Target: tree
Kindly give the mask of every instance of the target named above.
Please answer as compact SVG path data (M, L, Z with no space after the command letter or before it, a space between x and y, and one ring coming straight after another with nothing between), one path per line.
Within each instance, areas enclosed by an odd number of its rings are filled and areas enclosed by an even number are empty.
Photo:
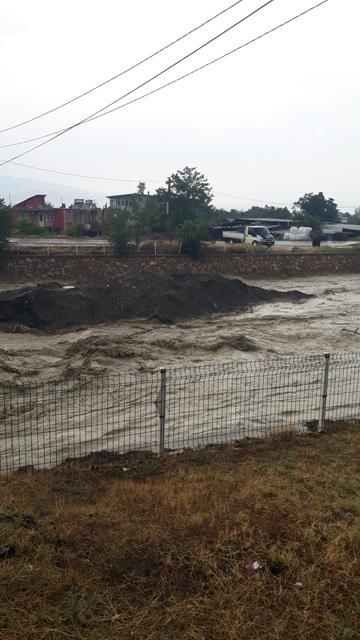
M188 219L181 225L177 231L177 236L181 243L181 254L190 256L192 259L196 260L200 258L202 251L201 240L204 236L206 232L206 225L202 216L194 219Z
M296 215L296 222L298 226L307 227L311 228L316 234L321 234L322 228L322 224L319 219L315 216L304 213L300 213Z
M120 209L108 209L108 221L106 225L105 232L112 246L114 255L117 257L125 256L128 252L128 244L130 237L128 218L127 213Z
M303 216L308 216L319 223L327 222L330 223L335 223L339 221L339 213L338 206L332 198L326 199L323 193L319 192L318 194L311 193L307 193L296 202L294 203L293 216L296 221L300 220Z
M149 230L154 233L166 233L168 230L168 219L165 208L164 203L158 202L155 198L151 198L153 199L147 201L145 205L144 214L145 218L146 218Z
M157 190L158 201L165 207L166 203L169 202L168 230L169 234L175 236L177 230L184 224L186 220L209 216L212 210L210 206L213 196L211 188L207 179L194 167L186 167L171 175L167 188L163 187Z
M129 223L129 234L131 238L135 240L137 248L143 238L147 235L149 231L149 227L148 210L143 206L141 204L137 198L131 198L131 214L127 214L128 219Z
M171 189L171 193L173 194L178 198L183 198L188 201L196 202L200 206L209 206L213 198L212 191L208 181L203 174L197 171L196 167L186 167L182 170L178 171L170 177Z
M360 224L360 207L358 207L354 210L354 214L353 215L349 215L349 224Z
M277 207L266 205L263 207L257 206L253 206L246 211L242 212L242 217L263 218L268 218L291 219L291 213L287 207Z
M5 204L4 200L0 198L0 260L5 256L8 246L8 238L10 235L12 226L11 215L11 208Z

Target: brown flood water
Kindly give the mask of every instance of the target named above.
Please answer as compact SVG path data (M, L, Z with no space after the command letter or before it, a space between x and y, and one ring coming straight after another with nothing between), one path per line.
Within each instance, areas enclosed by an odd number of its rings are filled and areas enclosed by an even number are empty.
M360 277L356 274L250 281L256 285L284 290L297 289L317 296L302 302L280 302L261 304L245 312L239 311L222 315L216 314L167 326L145 320L127 321L54 333L50 335L37 332L11 333L0 330L0 382L11 382L19 379L32 381L65 378L82 373L134 371L150 371L158 368L205 362L227 361L295 355L318 354L329 351L345 352L360 349ZM1 288L5 291L6 285L2 284Z
M65 459L103 450L121 452L137 449L159 450L159 417L158 412L159 376L157 372L160 366L168 367L166 431L165 446L171 449L230 440L267 433L282 426L306 430L308 421L318 420L322 388L324 358L315 358L305 365L293 364L291 357L282 364L242 365L240 361L277 359L286 356L358 351L360 346L360 280L358 275L335 275L296 279L255 281L257 285L285 290L298 289L317 296L302 302L279 302L263 304L246 311L206 317L169 326L143 321L125 321L53 334L0 332L0 377L3 407L0 411L0 472L31 464L38 467L55 465ZM344 367L342 362L330 375L328 418L333 419L359 416L359 359L357 355ZM185 370L186 365L231 362L226 368ZM50 381L55 384L33 385L29 383ZM141 376L130 372L145 372ZM88 374L85 379L77 374Z

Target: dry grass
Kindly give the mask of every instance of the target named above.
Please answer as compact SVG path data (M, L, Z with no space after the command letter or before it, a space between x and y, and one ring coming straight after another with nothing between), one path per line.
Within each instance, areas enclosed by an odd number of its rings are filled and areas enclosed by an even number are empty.
M17 475L0 481L0 545L15 545L16 555L0 562L0 637L9 640L106 640L229 640L258 639L347 640L360 638L360 430L355 427L321 436L281 434L266 442L245 442L233 447L210 448L163 459L149 458L92 470L77 468ZM264 569L251 578L243 567L258 560Z
M224 255L233 254L262 254L269 253L275 249L260 245L251 245L243 243L236 243L232 244L221 241L210 243L203 243L203 248L206 254L226 254Z

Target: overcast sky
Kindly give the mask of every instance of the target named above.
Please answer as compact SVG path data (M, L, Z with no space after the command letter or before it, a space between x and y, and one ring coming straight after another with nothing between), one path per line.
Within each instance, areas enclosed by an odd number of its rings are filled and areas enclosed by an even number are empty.
M214 204L228 208L246 208L257 201L291 203L306 192L324 191L326 197L334 197L344 211L360 204L360 163L359 0L330 0L324 6L295 23L188 79L153 96L106 117L80 127L18 161L46 168L127 180L145 179L149 190L154 190L169 174L186 165L197 166L208 178L216 195ZM0 128L12 125L66 100L115 74L229 5L232 0L152 0L101 0L0 0L0 63L1 93ZM64 127L90 114L118 97L262 4L266 0L244 0L241 4L208 26L143 66L74 104L31 124L0 135L0 145L22 140ZM276 0L261 12L210 46L153 83L151 89L244 42L314 4L317 0ZM22 176L106 194L133 191L136 182L111 182L53 175L10 165L0 167L0 176ZM7 159L26 147L0 148L0 158Z

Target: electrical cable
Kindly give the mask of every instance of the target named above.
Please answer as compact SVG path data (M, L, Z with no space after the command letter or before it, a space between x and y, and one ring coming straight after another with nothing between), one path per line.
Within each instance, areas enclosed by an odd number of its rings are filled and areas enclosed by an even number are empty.
M73 177L76 177L94 180L104 181L121 182L139 182L139 179L131 179L117 178L94 176L90 175L86 175L59 170L51 169L16 162L12 162L13 165L43 172ZM146 179L146 182L153 183L157 183L161 182L165 180L163 177L159 179Z
M6 128L0 130L0 134L23 126L61 109L62 108L88 95L137 68L154 58L173 46L212 22L232 9L244 0L238 0L191 30L167 44L148 56L130 66L126 69L113 76L82 93L74 97L59 105L28 119Z
M214 192L215 195L227 197L241 200L251 202L268 205L273 205L286 207L289 206L289 203L281 202L269 201L261 200L253 198L245 197L240 195L224 193L222 192Z
M225 193L223 192L214 192L214 195L232 198L241 200L251 202L267 205L273 205L283 207L288 207L293 205L289 202L282 202L266 200L262 200L253 198L245 197L241 195ZM338 203L338 207L345 208L354 209L359 208L359 205L349 205L342 203Z
M241 19L236 22L226 29L212 38L181 58L136 87L110 103L83 119L75 123L59 133L35 146L19 154L0 163L0 167L4 165L26 155L39 148L48 144L59 137L79 126L83 124L88 120L94 117L104 111L109 107L130 95L148 84L165 73L178 65L214 42L262 10L275 1L276 0L268 0L265 3ZM329 0L324 0L325 2Z
M154 94L189 77L202 70L216 63L245 48L284 27L324 4L329 0L321 0L323 1L272 28L256 37L201 66L173 80L127 102L115 108L87 119L85 122L90 122L115 112ZM52 136L59 133L65 132L68 129L63 129L27 140L0 146L0 148L15 146L32 142ZM33 168L46 171L45 169L34 167L30 165L21 165L18 163L10 161L13 164L17 164L24 167ZM79 174L70 174L69 175L79 176ZM0 159L0 162L7 162Z

